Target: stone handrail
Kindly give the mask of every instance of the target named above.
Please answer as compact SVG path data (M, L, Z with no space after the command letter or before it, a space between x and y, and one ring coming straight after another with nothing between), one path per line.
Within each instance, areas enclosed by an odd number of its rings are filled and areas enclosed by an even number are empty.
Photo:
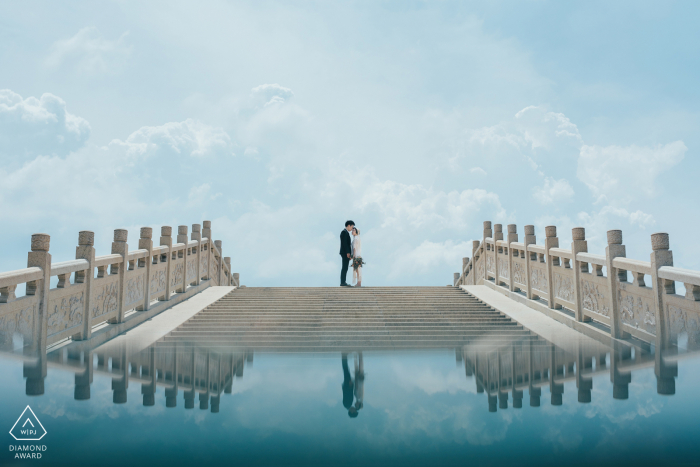
M211 285L239 286L239 275L231 272L230 257L222 257L221 240L211 241L211 221L204 221L204 233L199 224L193 224L191 238L188 240L188 227L184 225L178 227L177 243L173 243L171 226L161 227L160 245L153 246L151 227L141 228L138 249L129 250L127 243L128 233L125 229L115 229L111 255L95 256L94 233L90 231L80 231L75 260L53 262L49 252L50 236L46 234L33 234L27 268L0 274L0 344L11 342L13 333L18 333L36 349L42 349L64 339L84 340L89 339L95 326L122 323L130 310L147 311L156 301L170 301L175 294L181 294L194 287L207 287ZM26 294L20 298L15 293L19 284L26 284ZM58 276L58 284L51 289L50 282L51 276Z
M546 305L549 310L569 311L575 321L581 323L596 321L609 327L611 337L621 339L631 336L666 347L682 333L688 333L689 345L700 346L700 330L696 324L700 319L700 272L673 267L673 256L669 248L669 236L665 232L651 235L652 251L649 262L627 258L621 230L610 230L607 234L608 244L605 255L596 255L588 252L584 228L573 228L571 249L560 248L555 226L547 226L544 245L537 245L533 225L525 226L525 241L519 242L515 224L508 225L508 232L505 240L501 225L486 221L482 241L473 241L472 258L463 258L461 273L455 273L454 286L479 285L487 284L505 293L514 293L513 298L518 298L536 309L535 302ZM676 295L675 282L684 283L686 295Z

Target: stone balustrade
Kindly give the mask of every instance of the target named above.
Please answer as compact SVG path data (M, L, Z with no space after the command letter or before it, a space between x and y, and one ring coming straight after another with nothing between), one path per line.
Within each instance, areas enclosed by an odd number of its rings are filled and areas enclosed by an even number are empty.
M608 329L612 338L623 339L633 336L646 342L653 342L664 348L676 342L680 335L687 335L688 347L700 348L700 272L673 267L673 257L667 233L652 233L650 261L644 261L627 258L621 230L610 230L607 234L608 245L604 255L589 253L584 228L578 227L572 230L571 249L560 248L556 226L546 226L544 245L536 243L534 225L525 226L523 242L519 240L515 225L508 225L508 236L504 240L501 225L485 221L482 241L473 241L472 258L464 258L462 272L455 274L454 286L488 285L533 308L543 311L545 307L551 311L550 315L565 323L572 321L582 324L598 322ZM684 283L685 295L676 294L676 282ZM572 326L580 330L588 328L580 326Z
M231 273L231 257L223 257L221 241L211 239L211 221L204 221L204 232L197 223L192 226L192 234L188 239L188 225L178 226L176 241L172 240L172 227L162 226L159 245L153 244L151 227L141 227L137 250L130 250L127 242L129 233L124 229L115 229L110 255L95 256L94 233L90 231L79 232L75 260L52 262L52 256L49 252L50 236L46 234L32 234L27 268L0 274L0 347L11 346L13 334L20 334L32 348L39 351L64 339L83 340L89 339L95 326L122 323L129 314L150 309L156 302L168 302L177 294L183 294L194 287L200 289L215 285L239 286L239 275ZM18 298L15 293L19 284L26 284L26 294ZM55 288L49 287L53 276L59 278Z

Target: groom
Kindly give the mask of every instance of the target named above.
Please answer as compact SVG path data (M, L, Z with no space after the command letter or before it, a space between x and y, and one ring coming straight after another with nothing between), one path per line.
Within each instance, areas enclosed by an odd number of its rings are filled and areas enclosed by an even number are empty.
M349 220L345 222L345 228L340 235L340 253L342 261L341 278L341 282L340 286L352 287L346 282L346 278L350 261L352 257L352 250L350 232L355 225L353 221Z

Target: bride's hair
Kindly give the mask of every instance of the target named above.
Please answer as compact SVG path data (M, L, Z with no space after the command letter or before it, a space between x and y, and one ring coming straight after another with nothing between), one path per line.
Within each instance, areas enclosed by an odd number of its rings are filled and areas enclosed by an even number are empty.
M356 235L360 235L360 230L358 228L354 227L353 226L353 230L358 234Z

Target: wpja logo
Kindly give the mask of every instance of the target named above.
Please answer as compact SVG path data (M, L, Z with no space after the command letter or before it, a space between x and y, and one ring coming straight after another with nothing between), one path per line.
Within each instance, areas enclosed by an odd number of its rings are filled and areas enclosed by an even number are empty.
M27 406L9 432L17 441L39 441L45 436L47 432L37 417L29 406ZM39 445L29 444L27 445L10 445L9 450L15 453L15 459L40 459L42 456L42 452L46 450L46 445Z

